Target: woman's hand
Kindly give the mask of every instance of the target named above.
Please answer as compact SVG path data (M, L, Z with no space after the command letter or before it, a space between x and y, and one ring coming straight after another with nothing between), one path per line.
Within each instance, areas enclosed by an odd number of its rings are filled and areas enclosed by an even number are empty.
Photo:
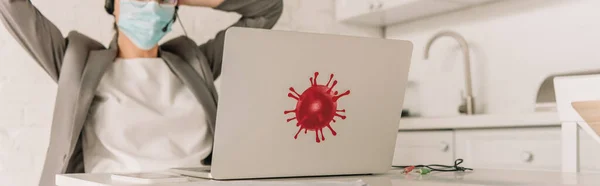
M214 8L221 4L224 0L179 0L179 4L182 5L188 6L192 6L207 7Z

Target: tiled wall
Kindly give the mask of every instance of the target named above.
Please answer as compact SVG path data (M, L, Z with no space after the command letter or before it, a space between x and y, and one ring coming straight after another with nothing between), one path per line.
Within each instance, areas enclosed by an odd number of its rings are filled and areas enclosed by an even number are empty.
M41 171L48 140L56 89L56 85L20 46L1 25L0 28L0 182L0 186L25 185L35 185ZM102 42L106 45L113 36L112 26L113 18L105 13L103 9L103 1L99 0L89 1L65 0L60 1L32 0L42 13L56 24L65 35L71 30L77 30ZM334 0L285 0L285 6L284 13L275 29L376 37L382 37L379 29L359 27L339 24L334 19ZM203 42L210 38L220 29L230 24L238 18L236 14L218 12L204 8L194 8L182 7L180 15L189 35L199 43ZM173 32L164 39L168 39L182 34L181 28L177 24Z

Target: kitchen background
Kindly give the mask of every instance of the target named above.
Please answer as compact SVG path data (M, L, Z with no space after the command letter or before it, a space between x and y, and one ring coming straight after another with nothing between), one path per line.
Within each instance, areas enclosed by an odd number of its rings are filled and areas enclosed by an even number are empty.
M600 69L600 53L596 47L600 41L600 27L597 23L600 18L600 0L510 0L479 4L429 16L416 18L384 27L346 23L340 22L340 12L352 13L354 9L341 6L342 0L285 0L284 13L274 29L411 40L415 46L405 104L405 108L426 117L445 117L458 115L457 108L461 101L460 91L464 88L463 64L460 49L455 41L446 38L438 40L431 49L429 61L423 59L423 49L428 39L440 30L453 30L465 37L470 46L474 90L477 112L500 116L534 112L536 95L540 85L547 76L557 73ZM56 85L2 27L0 36L0 185L35 185L38 178L47 146ZM446 164L456 156L465 155L461 152L460 141L475 136L495 136L500 139L507 136L513 139L523 139L519 143L559 150L539 150L544 153L526 160L532 165L518 165L514 167L548 169L553 170L558 166L560 145L558 130L556 126L524 129L470 130L455 131L451 129L421 132L416 128L409 132L399 132L405 138L427 138L432 144L421 145L409 144L402 152L406 153L413 149L426 154L411 154L422 159L443 159ZM112 18L103 11L103 0L87 1L65 0L59 2L34 0L35 5L66 34L71 30L77 30L107 44L112 37ZM205 8L184 8L180 10L181 19L191 37L200 43L212 38L215 33L237 19L237 15L213 11ZM451 6L482 0L381 0L385 2L430 1L432 6ZM164 40L183 34L178 24ZM479 156L468 156L472 162L482 162L491 157ZM512 157L509 151L500 153L496 152L499 159ZM496 139L496 147L515 146ZM369 3L372 11L374 0L355 0ZM439 140L447 144L437 151ZM536 149L523 152L528 153L537 153ZM436 150L429 149L428 145L434 145ZM517 156L524 156L519 148ZM543 155L553 153L552 158ZM521 135L516 137L507 134ZM409 158L398 162L409 161ZM544 164L552 161L556 163ZM407 12L414 13L420 10Z
M551 74L592 70L600 70L598 46L599 41L600 25L596 24L600 18L600 12L595 8L600 7L600 1L590 0L510 0L506 1L495 1L468 9L447 14L440 15L408 23L388 27L385 32L386 38L411 40L414 44L414 54L410 76L415 83L406 96L406 107L430 116L455 115L461 100L460 91L464 89L463 57L457 42L452 39L439 39L431 47L429 60L423 60L424 48L429 38L440 30L453 30L464 36L471 48L471 67L476 106L480 112L499 114L509 113L525 113L534 111L537 91L543 80ZM480 0L466 0L475 2Z

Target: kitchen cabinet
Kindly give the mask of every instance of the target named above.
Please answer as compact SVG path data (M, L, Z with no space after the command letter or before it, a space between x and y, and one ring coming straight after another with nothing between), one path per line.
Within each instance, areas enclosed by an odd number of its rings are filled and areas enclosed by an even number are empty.
M555 125L548 127L512 128L491 128L473 129L406 131L402 131L398 133L393 163L395 166L422 164L439 164L452 165L455 159L461 158L466 161L461 165L472 168L549 171L560 171L561 156L560 127ZM580 131L580 172L600 172L600 144L595 141L585 131Z
M425 131L403 132L398 132L393 164L397 166L421 164L448 164L454 162L454 136L453 131L448 130L446 131Z
M336 0L336 16L337 20L342 22L366 25L375 26L386 26L406 21L413 20L433 15L437 15L443 13L455 10L496 0Z
M541 128L496 129L455 130L456 157L465 159L464 166L475 168L496 169L533 170L556 171L560 171L561 145L560 128L556 127L545 127Z
M561 127L557 112L537 112L535 113L511 114L495 114L438 118L402 118L399 127L393 165L438 164L452 165L455 159L465 159L462 165L473 168L525 170L556 171L561 171ZM600 145L585 132L580 130L579 160L581 172L600 172Z
M336 14L336 19L341 21L350 19L350 18L371 12L372 10L370 6L374 6L373 1L371 0L337 0L336 3L336 9L335 16Z

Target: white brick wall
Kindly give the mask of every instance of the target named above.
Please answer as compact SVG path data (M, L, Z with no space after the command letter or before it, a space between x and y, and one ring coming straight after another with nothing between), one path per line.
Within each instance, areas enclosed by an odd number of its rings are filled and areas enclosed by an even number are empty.
M40 173L48 141L53 106L56 93L56 85L9 34L1 25L0 28L0 186L27 185L35 185ZM65 36L69 30L77 30L107 44L112 37L112 17L106 14L103 9L103 1L99 0L91 1L65 0L60 1L32 0L42 13L55 23L62 31ZM378 29L341 25L334 20L334 0L285 0L285 6L284 13L275 29L364 36L375 37L380 37L381 33ZM237 20L238 15L218 12L203 8L191 8L183 7L179 13L189 35L200 43L212 37L219 30ZM168 39L182 34L181 28L176 24L173 32L164 39Z

